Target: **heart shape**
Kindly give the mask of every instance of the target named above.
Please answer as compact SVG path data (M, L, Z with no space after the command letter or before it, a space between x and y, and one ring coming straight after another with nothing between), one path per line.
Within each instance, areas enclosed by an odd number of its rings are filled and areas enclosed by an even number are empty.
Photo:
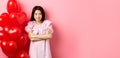
M2 13L0 16L0 45L4 53L10 58L16 58L18 57L21 58L21 55L24 55L25 58L30 58L26 56L28 56L28 53L24 52L20 53L18 52L22 52L21 51L26 49L26 46L28 46L27 49L29 48L29 44L27 44L28 42L28 38L27 34L24 30L25 25L26 27L27 22L26 18L27 16L25 12L21 11L20 10L20 9L16 1L17 0L8 0L7 7L7 9L8 13ZM17 55L19 56L16 57L16 55ZM20 54L17 54L18 53Z
M7 40L2 40L1 45L3 51L7 56L11 57L15 55L17 50L17 46L16 42Z

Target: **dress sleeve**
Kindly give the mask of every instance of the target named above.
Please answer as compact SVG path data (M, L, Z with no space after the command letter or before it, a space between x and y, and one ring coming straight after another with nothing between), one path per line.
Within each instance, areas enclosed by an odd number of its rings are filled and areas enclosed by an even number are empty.
M51 31L52 34L54 32L53 28L52 23L49 23L48 25L48 29L52 30Z
M33 22L28 22L27 26L25 28L26 33L27 32L31 32L33 27Z

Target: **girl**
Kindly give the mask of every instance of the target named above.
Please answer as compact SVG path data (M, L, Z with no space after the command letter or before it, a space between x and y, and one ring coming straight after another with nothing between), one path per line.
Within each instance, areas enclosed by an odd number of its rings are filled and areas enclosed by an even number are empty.
M27 32L30 39L31 40L29 53L30 57L31 58L53 58L51 56L49 43L49 39L53 37L52 36L53 31L51 21L47 20L45 20L45 16L44 9L40 6L35 6L32 11L31 19L30 20L25 28L26 32Z

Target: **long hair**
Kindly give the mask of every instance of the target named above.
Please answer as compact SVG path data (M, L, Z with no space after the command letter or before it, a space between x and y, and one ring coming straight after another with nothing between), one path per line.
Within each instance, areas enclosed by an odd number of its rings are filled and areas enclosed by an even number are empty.
M40 6L35 6L32 10L31 18L30 21L35 21L34 14L36 10L40 10L42 14L42 18L41 21L43 22L45 19L45 14L44 9Z

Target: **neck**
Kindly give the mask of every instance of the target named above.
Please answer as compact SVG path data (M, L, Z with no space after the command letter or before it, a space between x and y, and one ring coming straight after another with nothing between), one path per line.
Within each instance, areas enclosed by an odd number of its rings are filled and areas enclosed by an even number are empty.
M36 21L37 24L41 24L43 22L41 21Z

